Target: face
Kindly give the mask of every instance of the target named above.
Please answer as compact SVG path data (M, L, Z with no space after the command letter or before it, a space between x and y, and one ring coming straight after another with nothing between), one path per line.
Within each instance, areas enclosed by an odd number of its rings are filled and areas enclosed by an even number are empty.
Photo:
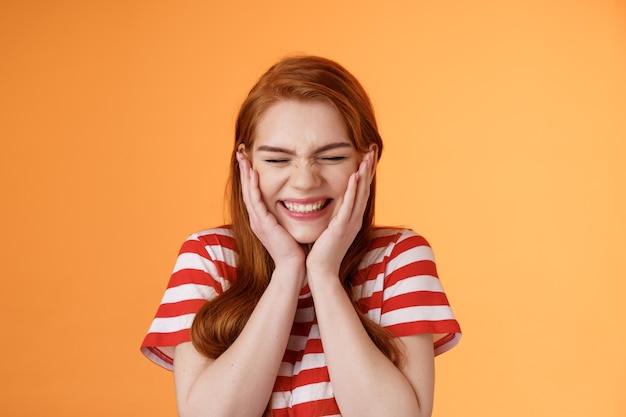
M254 170L258 173L260 190L267 209L274 215L279 223L301 244L313 243L327 227L330 221L335 215L343 199L350 175L357 171L361 156L352 143L341 115L334 106L323 102L304 102L285 100L272 105L260 116L256 129L252 151L246 150Z

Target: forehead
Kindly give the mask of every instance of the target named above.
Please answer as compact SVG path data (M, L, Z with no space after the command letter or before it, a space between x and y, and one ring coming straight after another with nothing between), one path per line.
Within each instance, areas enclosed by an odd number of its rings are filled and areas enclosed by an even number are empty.
M262 113L256 125L253 148L268 145L296 150L304 150L321 147L333 143L345 143L353 145L347 130L345 122L341 114L332 104L321 101L311 101L307 102L291 100L283 100L272 105Z

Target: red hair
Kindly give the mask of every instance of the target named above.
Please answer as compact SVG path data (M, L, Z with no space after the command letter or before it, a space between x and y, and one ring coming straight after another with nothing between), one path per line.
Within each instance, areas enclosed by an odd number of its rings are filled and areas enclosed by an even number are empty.
M229 184L230 213L233 233L238 249L237 278L224 294L205 304L197 313L191 329L192 341L199 352L211 358L217 358L232 344L242 330L268 284L274 268L273 261L264 247L251 230L247 211L243 200L238 163L235 154L242 144L247 149L252 149L256 126L260 117L270 106L281 100L320 101L332 104L341 113L351 140L358 151L365 153L375 144L380 159L383 147L382 139L379 135L372 105L365 91L356 78L340 65L328 59L311 56L298 56L284 59L273 66L263 75L249 93L241 107L236 123L235 141L231 161ZM371 183L370 197L364 213L362 226L342 262L340 270L340 280L351 299L352 280L370 244L374 218L376 180ZM371 339L384 354L398 366L401 354L390 333L366 317L355 305L355 309Z

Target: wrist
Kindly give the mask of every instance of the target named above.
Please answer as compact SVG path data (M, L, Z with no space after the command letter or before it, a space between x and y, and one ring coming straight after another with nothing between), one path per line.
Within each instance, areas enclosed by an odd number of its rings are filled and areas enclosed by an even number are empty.
M299 291L302 288L305 277L305 270L304 263L293 260L294 261L288 262L284 261L276 265L271 277L271 282L275 282L279 281L291 285Z
M339 289L343 290L339 277L338 272L315 270L311 270L307 268L306 274L306 278L310 287L312 292L335 291Z

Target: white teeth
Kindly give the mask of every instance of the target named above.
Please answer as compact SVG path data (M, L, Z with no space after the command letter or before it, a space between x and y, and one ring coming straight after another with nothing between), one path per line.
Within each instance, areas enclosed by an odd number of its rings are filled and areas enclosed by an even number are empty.
M290 202L285 201L284 204L286 208L290 211L300 213L309 213L320 210L325 206L325 201L318 202L313 204L301 204Z

